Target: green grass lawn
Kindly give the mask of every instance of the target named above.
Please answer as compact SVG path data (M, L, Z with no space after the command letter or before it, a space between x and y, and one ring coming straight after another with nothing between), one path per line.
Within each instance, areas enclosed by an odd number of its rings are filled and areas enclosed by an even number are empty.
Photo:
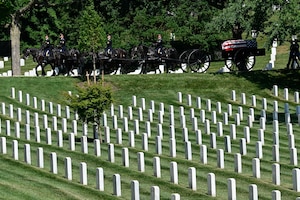
M0 103L6 103L6 114L2 114L0 106L0 136L7 138L7 154L0 153L0 194L2 199L131 199L130 184L132 180L139 180L141 199L150 199L150 190L152 186L159 186L161 199L170 199L172 193L179 193L184 200L193 199L227 199L227 178L235 178L237 186L237 199L249 199L249 184L256 184L258 188L259 199L271 199L271 190L281 190L282 199L296 199L300 193L293 191L292 178L292 169L298 167L290 164L290 155L288 145L287 129L284 119L284 104L288 103L290 108L295 138L295 145L297 149L300 142L298 135L300 130L295 112L298 104L294 102L294 93L299 91L299 70L288 71L284 70L288 57L288 44L277 48L278 54L276 58L275 70L269 71L263 71L270 58L270 52L265 56L256 57L256 65L251 72L215 73L225 64L214 60L206 73L163 74L154 75L130 75L104 76L104 82L112 88L114 101L114 111L117 116L121 104L124 109L124 116L128 115L128 106L132 106L134 118L138 118L138 108L141 104L141 99L145 98L147 109L143 111L144 121L139 122L140 134L135 136L135 147L130 147L128 133L123 131L122 138L122 144L116 144L116 130L110 129L111 143L115 143L115 163L108 162L108 144L101 143L101 157L94 156L93 142L89 143L88 154L82 154L81 149L80 138L82 134L81 122L78 123L78 133L75 151L69 150L68 135L71 128L64 134L64 142L63 149L57 146L56 132L52 130L52 145L46 144L45 129L41 128L41 142L37 143L34 138L33 113L39 113L39 123L43 124L43 115L48 114L48 125L52 124L52 117L57 113L50 114L47 106L45 111L41 110L41 99L47 103L52 101L55 109L57 104L61 104L64 112L65 101L63 93L69 91L76 93L75 86L81 83L81 79L61 76L53 77L0 77ZM201 97L201 108L206 110L206 100L211 100L212 110L216 110L217 103L221 102L222 112L226 112L228 103L232 105L233 113L237 113L238 109L242 107L244 115L241 125L236 127L237 131L237 139L232 141L232 153L225 153L225 168L220 170L217 166L217 150L224 149L224 136L230 134L230 124L234 123L234 116L229 117L229 125L223 125L223 136L217 136L217 148L210 148L210 135L204 133L205 128L203 123L198 122L198 127L202 132L202 143L208 146L208 163L203 165L200 161L200 147L196 142L196 135L192 128L192 124L190 120L190 109L194 108L195 116L200 116L200 109L196 107L196 97ZM272 114L274 101L278 102L279 112L281 185L277 186L272 183L272 148L273 144L272 135ZM266 111L267 119L265 134L265 144L263 148L263 157L260 161L261 167L261 179L254 178L252 172L252 160L255 156L255 146L258 139L259 121L263 98L267 98L268 106ZM244 137L244 128L247 124L247 118L251 104L251 95L256 95L257 105L255 109L255 121L250 129L251 139L247 146L247 155L242 156L242 173L234 173L234 155L240 151L240 138ZM20 122L20 138L15 137L16 108L21 108L23 112L22 119L25 118L25 109L31 112L31 141L25 140L24 120ZM179 107L184 107L189 135L189 140L192 145L192 160L186 160L182 132L180 125ZM170 157L169 148L169 123L168 118L170 105L174 106L177 154L176 158ZM157 155L155 149L155 137L157 133L158 113L161 102L165 107L164 121L162 125L164 137L162 141L162 155ZM145 131L145 125L151 100L155 102L155 111L151 125L151 136L148 140L149 146L149 151L142 150L142 135ZM213 198L207 195L207 173L214 173L216 177L216 184L217 196ZM99 166L103 168L105 177L105 189L102 193L96 189L96 170ZM122 197L113 196L112 178L114 174L121 174ZM193 191L188 188L188 167L195 167L197 176L197 190ZM80 185L79 166L81 162L86 162L88 169L88 185ZM170 164L173 160L178 163L179 184L170 183ZM64 172L64 162L66 157L70 157L72 161L73 181L66 180ZM153 174L153 159L156 155L160 157L162 178L156 178ZM58 159L58 174L50 173L50 156L51 152L56 152ZM36 153L38 147L43 147L45 161L44 168L38 168ZM32 165L24 163L24 144L31 144ZM145 156L145 172L138 172L137 152L143 152ZM130 164L128 168L122 166L122 151L125 147L129 149ZM25 94L38 97L38 109L33 108L32 101L29 106L25 104ZM12 159L12 140L17 140L19 148L19 160ZM36 66L30 58L22 69L22 73ZM6 120L11 120L11 136L6 135ZM276 97L272 94L273 85L278 85L280 95ZM14 107L15 114L13 120L8 116L10 104ZM289 88L289 101L283 98L283 88ZM106 111L109 127L113 127L110 110ZM246 94L246 105L241 104L241 93ZM192 95L192 107L187 105L187 95ZM217 133L217 124L211 123L211 132ZM4 69L0 69L0 73L6 72L11 61L7 61ZM11 87L15 87L16 99L11 98ZM134 121L129 119L129 130L134 130ZM133 107L132 102L132 96L136 96L137 102L137 107ZM232 101L231 96L232 89L236 92L236 101ZM217 120L223 122L223 113L217 113ZM182 93L184 101L178 102L178 92ZM20 90L23 95L23 101L19 103L18 96ZM118 118L118 127L122 129L123 119ZM89 138L92 138L92 126L89 124ZM211 112L206 111L206 118L211 120ZM62 118L58 117L58 127L61 127ZM71 118L67 125L71 127ZM102 126L101 133L104 134Z
M104 77L105 83L111 87L113 91L115 115L120 104L124 106L124 116L127 116L127 107L132 105L132 96L136 95L138 107L141 105L141 97L146 99L146 109L143 113L146 119L151 100L155 101L155 108L149 141L149 151L142 151L142 134L145 130L145 121L140 122L140 135L136 135L135 142L135 147L129 147L128 133L123 132L123 144L115 144L115 163L108 162L108 144L101 144L101 158L93 155L93 143L89 143L89 154L81 153L80 142L76 142L76 150L71 152L68 148L68 136L66 132L63 149L56 146L56 132L52 132L52 145L47 145L45 141L45 130L41 128L41 144L34 141L34 128L31 127L31 140L27 141L24 137L24 122L21 122L21 138L14 137L14 123L17 118L10 119L8 113L8 107L11 103L15 109L29 110L32 114L31 122L33 126L33 112L39 113L41 124L43 114L48 114L49 125L51 122L51 114L40 110L40 100L50 101L62 104L64 109L64 101L63 92L68 91L76 92L75 85L81 82L79 79L66 77L0 78L0 102L5 102L7 114L3 115L0 111L1 125L1 136L7 137L7 155L0 154L1 163L0 178L1 187L0 192L4 199L57 199L131 199L130 184L132 180L138 180L140 184L140 191L141 199L150 199L150 187L156 185L160 187L161 199L170 199L172 193L179 193L182 199L227 199L227 178L236 178L238 199L248 199L249 192L248 188L251 183L258 186L259 199L271 199L271 190L281 190L282 199L296 199L300 194L292 190L292 169L296 167L290 164L289 153L284 118L280 117L280 151L281 185L277 186L272 183L272 121L267 122L265 133L265 144L263 148L263 157L261 161L261 179L255 179L252 174L252 160L255 156L255 145L258 138L259 120L262 98L267 98L268 104L267 117L271 120L273 101L278 101L280 116L283 115L284 103L289 103L291 113L295 113L296 104L293 100L293 93L299 89L299 71L288 71L282 70L266 71L254 70L250 72L218 74L213 73L195 74L124 75ZM208 164L204 165L200 161L200 147L196 143L196 137L189 119L189 107L185 99L189 93L192 97L196 117L200 115L200 110L196 108L196 97L201 97L202 109L206 107L206 100L210 99L212 103L212 109L215 110L217 102L221 102L223 112L225 112L229 103L232 105L233 113L237 113L238 107L243 107L244 119L237 128L237 140L232 140L232 153L225 153L225 169L217 169L217 149L218 149L224 148L224 136L218 136L216 149L210 148L210 136L204 133L204 124L200 123L198 128L202 131L202 143L208 146ZM250 131L251 135L251 140L247 147L247 155L242 156L242 174L234 173L234 154L239 152L239 139L244 137L243 132L251 104L251 95L256 95L257 103L255 110L256 119ZM185 160L184 144L179 121L179 106L184 106L193 154L192 160ZM174 105L176 127L175 125L177 153L176 159L169 156L169 130L168 115L170 105ZM157 155L155 151L155 137L157 133L158 112L160 103L164 103L165 109L163 128L164 138L162 142L162 155ZM217 198L210 198L207 194L207 173L215 173L217 185ZM97 167L102 167L105 175L105 188L104 192L97 191L95 179ZM117 173L121 175L122 185L122 197L113 196L112 176ZM79 166L81 162L86 162L88 167L88 186L82 186L79 181ZM188 188L188 167L195 167L197 175L197 190L193 191ZM73 181L68 181L64 176L64 160L67 156L72 158L73 174ZM173 160L178 163L179 184L170 183L170 164ZM56 152L58 157L58 174L51 174L50 169L50 152ZM156 155L160 157L162 178L153 177L153 159ZM39 146L44 148L45 165L43 169L37 167L36 151ZM25 97L26 93L38 97L39 103L38 109L25 105ZM145 172L139 172L137 166L137 152L145 152ZM24 146L28 142L31 146L32 165L24 163ZM122 167L122 150L125 146L129 149L130 164L129 168ZM296 117L292 115L293 128L296 148L300 142L297 136L300 130ZM19 160L12 159L12 140L18 140L19 146ZM23 102L11 98L11 87L15 88L17 98L19 89L24 94ZM11 120L11 136L7 136L5 132L5 123L7 119ZM283 99L283 88L289 88L289 102ZM279 88L279 97L273 96L272 89L275 83ZM246 93L247 105L241 105L241 93ZM116 130L111 129L111 142L116 143ZM237 101L231 101L231 90L236 90ZM183 93L183 103L178 102L177 95L178 91ZM229 125L223 125L224 135L229 135ZM211 124L211 132L217 132L217 124ZM134 119L137 118L138 108L133 106ZM108 112L108 125L112 128L112 120ZM82 131L80 122L78 126L78 140ZM206 110L206 118L211 120L211 113ZM118 118L118 126L122 128L123 120ZM129 130L133 130L133 121L129 121ZM230 116L229 124L234 123L234 116ZM89 125L89 137L92 137L92 127ZM222 121L222 114L217 114L218 121ZM61 118L58 118L59 128L61 125ZM67 124L71 126L70 119Z

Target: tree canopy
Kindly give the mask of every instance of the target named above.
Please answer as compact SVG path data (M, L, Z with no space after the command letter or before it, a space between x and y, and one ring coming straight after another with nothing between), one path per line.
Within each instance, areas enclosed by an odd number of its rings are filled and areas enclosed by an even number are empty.
M285 41L295 34L299 34L300 30L300 16L299 12L300 6L298 0L258 0L254 1L248 0L228 0L224 1L214 0L197 1L171 0L154 1L142 0L119 0L115 1L103 0L64 0L16 0L6 1L0 0L0 24L2 28L0 35L1 40L5 40L9 39L9 26L11 14L19 12L22 8L31 3L33 4L32 8L20 16L21 48L32 46L39 47L46 33L48 34L53 41L58 41L58 36L60 32L64 33L67 40L67 45L72 47L83 48L82 42L87 42L80 33L87 32L91 29L99 28L97 40L97 48L104 48L105 44L103 39L109 32L113 37L115 48L123 48L128 49L132 46L140 43L151 44L155 40L158 33L162 34L163 38L166 42L170 41L171 34L176 36L176 41L180 41L186 45L200 47L206 49L213 47L218 47L218 41L227 39L231 37L231 29L234 23L239 22L243 28L246 37L254 29L265 35L272 41L275 37ZM90 15L89 19L84 17Z

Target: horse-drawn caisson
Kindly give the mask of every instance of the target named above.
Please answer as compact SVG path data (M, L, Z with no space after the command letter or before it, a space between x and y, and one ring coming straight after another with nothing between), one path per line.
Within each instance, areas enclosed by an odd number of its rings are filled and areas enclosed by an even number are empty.
M90 75L95 69L99 72L101 71L106 74L122 74L137 73L142 74L151 72L156 73L162 73L162 68L165 73L188 72L195 72L202 73L208 70L212 58L210 54L200 49L189 49L185 50L180 53L174 48L163 47L158 55L158 53L154 46L138 45L127 51L122 49L113 49L108 56L106 52L92 53L82 53L75 49L68 50L62 53L59 49L53 48L51 54L46 56L41 49L28 48L23 52L25 59L30 55L32 55L34 61L37 62L36 71L36 75L38 75L37 67L41 66L42 70L42 75L46 74L44 69L46 65L50 65L53 71L52 75L65 74L71 75L74 69L77 70L78 75L86 76L88 74ZM254 67L255 61L255 56L265 55L265 49L257 49L257 44L255 40L240 40L228 40L222 43L222 56L225 60L225 65L229 70L249 71Z
M225 65L228 69L232 71L236 70L243 71L248 71L252 69L254 67L255 63L255 56L260 56L265 55L265 49L258 49L256 40L246 40L239 39L235 40L228 40L223 42L222 45L222 56L225 60Z

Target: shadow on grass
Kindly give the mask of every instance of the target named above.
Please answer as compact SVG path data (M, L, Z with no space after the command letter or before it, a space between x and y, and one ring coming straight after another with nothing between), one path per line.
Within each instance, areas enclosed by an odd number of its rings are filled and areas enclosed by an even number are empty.
M248 80L253 83L257 84L262 89L272 89L274 84L275 85L276 85L280 88L287 88L291 90L295 91L299 90L300 82L300 71L299 69L295 70L279 69L281 70L271 70L269 71L265 70L263 71L259 70L247 72L237 72L233 73L234 75L238 77L242 77Z

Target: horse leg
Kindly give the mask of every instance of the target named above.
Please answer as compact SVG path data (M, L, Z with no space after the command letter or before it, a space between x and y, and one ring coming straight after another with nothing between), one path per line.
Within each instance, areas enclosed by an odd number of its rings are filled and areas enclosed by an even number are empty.
M40 65L41 64L37 64L36 68L35 66L36 76L39 76L38 72L38 68Z
M51 76L56 76L55 67L55 65L54 64L50 64L53 72Z
M41 66L42 72L42 76L45 76L46 75L45 68L45 63L43 63L39 66Z

